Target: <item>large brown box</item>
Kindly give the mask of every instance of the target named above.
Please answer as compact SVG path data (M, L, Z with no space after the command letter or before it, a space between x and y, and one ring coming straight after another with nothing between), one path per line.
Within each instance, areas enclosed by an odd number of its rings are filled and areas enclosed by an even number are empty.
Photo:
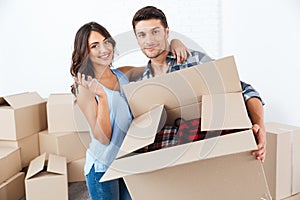
M240 81L233 57L227 57L218 60L135 83L124 86L124 91L134 117L117 156L100 181L104 181L123 177L133 199L170 199L174 200L191 199L217 200L222 199L241 199L245 200L262 199L269 199L270 195L261 162L255 159L251 152L257 148L254 136L251 129L251 123L248 117L242 93ZM163 124L171 125L178 116L187 120L201 117L201 130L243 129L244 131L162 149L141 154L132 153L138 149L153 143L157 132Z
M68 194L67 173L66 158L50 154L48 159L47 170L44 170L46 158L46 154L43 154L31 161L25 178L25 182L26 200L51 200L55 199L60 200L64 200L62 199L68 200Z
M62 156L67 158L67 162L71 162L71 161L79 159L84 158L91 139L89 133L90 132L75 132L57 133L53 133L49 134L47 130L46 130L39 133L40 154L47 153L47 155L50 153Z
M47 111L48 129L49 133L72 132L82 132L89 131L89 127L87 122L84 116L79 107L76 103L76 99L73 94L69 93L64 94L50 94L47 103Z
M8 147L6 147L0 146L0 184L13 176L18 173L21 169L20 148Z
M39 138L37 133L32 135L31 135L21 139L15 140L17 141L9 140L0 140L0 146L8 146L20 148L21 164L22 168L26 167L29 165L30 161L36 157L40 154L39 147Z
M264 163L264 167L270 190L272 196L274 200L289 197L295 194L300 192L300 127L293 126L280 123L270 122L266 123L267 141L267 154L266 159Z
M76 160L74 160L67 164L68 180L68 182L77 182L86 181L84 173L84 168L86 159L84 158Z
M25 185L24 181L25 177L25 173L23 172L19 172L19 173L15 175L0 185L0 199L3 200L18 200L25 196Z
M47 128L46 109L46 101L39 96L37 92L30 92L8 96L2 97L0 99L0 140L17 140L28 136L38 132Z

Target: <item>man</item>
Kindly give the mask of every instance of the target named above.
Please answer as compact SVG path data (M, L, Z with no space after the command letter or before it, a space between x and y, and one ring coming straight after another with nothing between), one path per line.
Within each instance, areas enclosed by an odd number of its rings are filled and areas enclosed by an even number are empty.
M139 79L140 80L146 79L163 74L179 70L213 60L210 57L203 53L195 51L191 51L191 55L189 55L185 63L178 64L170 51L170 45L168 41L169 33L169 29L165 15L161 10L151 6L147 6L137 11L133 18L132 23L135 34L139 45L143 53L150 59L147 66ZM252 129L256 137L257 141L258 150L253 151L252 154L259 160L264 161L266 153L266 135L263 116L263 104L258 92L253 89L251 85L241 82L244 97L249 115L253 125Z

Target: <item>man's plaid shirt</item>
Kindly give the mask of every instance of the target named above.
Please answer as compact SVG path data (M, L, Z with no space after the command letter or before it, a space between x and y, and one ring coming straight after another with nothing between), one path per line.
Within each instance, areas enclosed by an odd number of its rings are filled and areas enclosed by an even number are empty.
M192 51L191 49L191 56L188 56L187 60L184 63L178 64L176 59L172 54L170 51L168 55L167 54L166 60L168 64L169 68L167 71L167 73L180 70L200 64L211 61L213 61L214 60L202 52L196 51ZM259 94L251 85L241 81L241 84L245 101L246 101L253 97L259 98L262 102L264 104ZM137 80L141 80L148 79L152 77L153 77L153 71L151 67L151 62L150 59L143 73L139 79Z

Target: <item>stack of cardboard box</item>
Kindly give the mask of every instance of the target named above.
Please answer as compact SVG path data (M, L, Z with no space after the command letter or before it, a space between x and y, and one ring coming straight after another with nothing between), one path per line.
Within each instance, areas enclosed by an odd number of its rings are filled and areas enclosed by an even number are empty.
M0 199L17 199L24 196L24 172L20 172L22 168L28 167L30 161L39 155L39 147L38 132L47 128L46 111L46 101L39 96L36 92L29 92L27 93L17 94L0 98L0 164L1 168L0 177Z
M70 94L50 94L47 103L47 110L48 130L43 131L39 133L40 149L40 154L46 153L46 155L50 154L50 153L61 156L66 157L67 161L68 181L70 182L85 181L85 178L83 170L85 161L85 154L91 139L90 140L89 129L88 124L85 118L77 104L76 104L74 95Z

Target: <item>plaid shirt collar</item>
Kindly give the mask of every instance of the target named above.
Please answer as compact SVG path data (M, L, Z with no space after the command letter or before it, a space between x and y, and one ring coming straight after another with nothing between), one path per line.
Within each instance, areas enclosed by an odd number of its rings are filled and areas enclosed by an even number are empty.
M167 73L171 72L177 70L175 69L177 65L177 61L176 56L175 58L172 54L172 52L169 52L166 57L166 61L169 67L169 70L168 68ZM139 80L149 79L148 78L154 77L153 68L152 70L151 64L151 60L149 60L147 65L142 75Z

